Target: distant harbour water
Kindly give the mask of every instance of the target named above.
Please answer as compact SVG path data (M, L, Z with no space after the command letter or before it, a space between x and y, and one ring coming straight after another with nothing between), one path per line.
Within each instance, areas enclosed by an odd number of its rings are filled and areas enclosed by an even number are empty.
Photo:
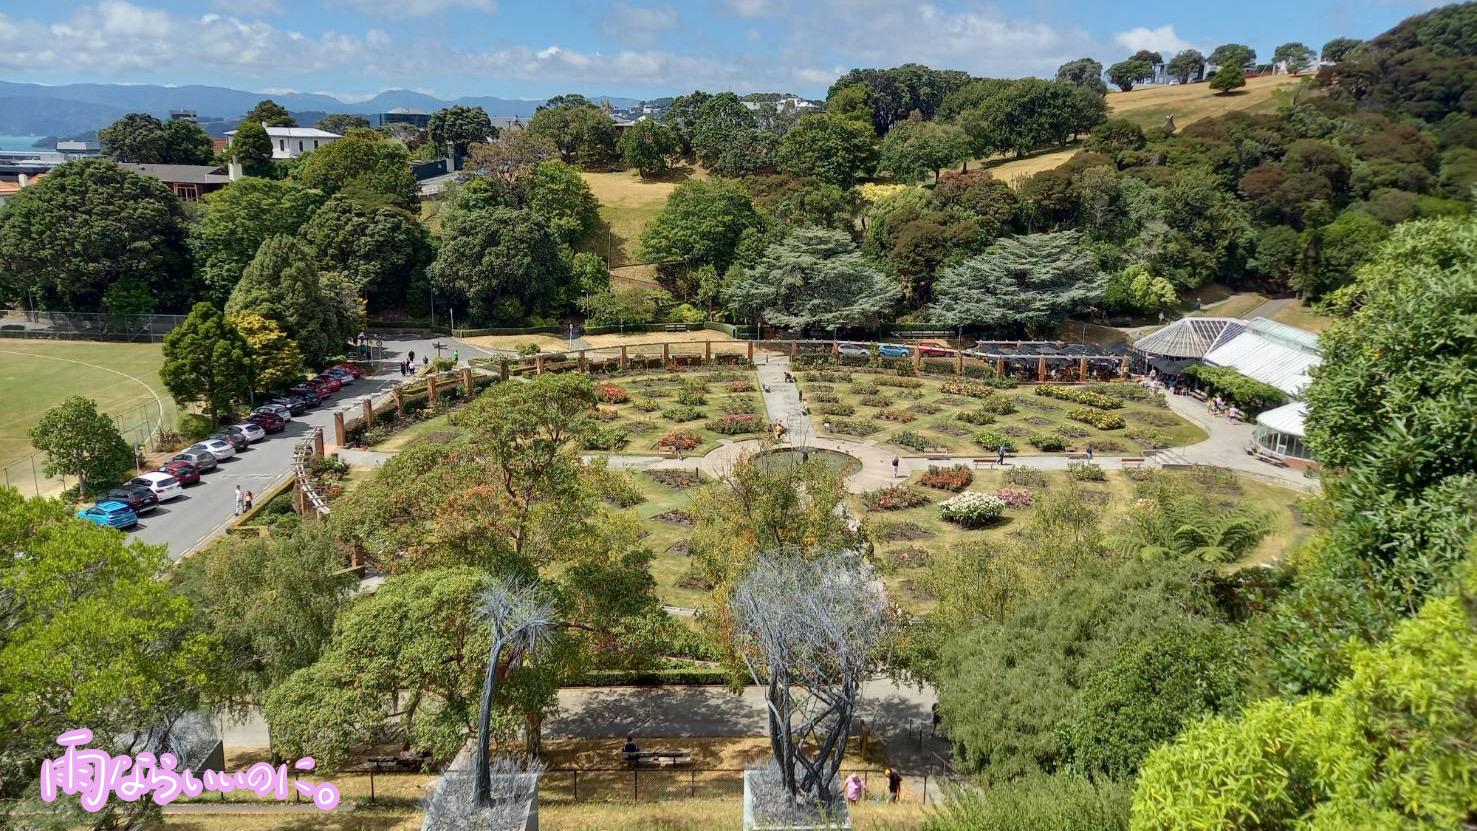
M33 146L42 136L12 136L0 135L0 150L25 150L38 149Z

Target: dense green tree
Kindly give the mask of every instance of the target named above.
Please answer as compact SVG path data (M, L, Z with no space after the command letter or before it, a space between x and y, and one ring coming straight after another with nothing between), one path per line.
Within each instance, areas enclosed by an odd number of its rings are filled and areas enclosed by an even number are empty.
M674 130L680 144L682 154L686 156L693 153L692 143L701 107L712 96L705 91L697 90L689 94L676 96L661 117L661 122Z
M419 210L418 190L404 146L373 131L354 131L344 137L321 147L305 156L297 173L298 180L305 186L332 195L346 189L370 195L407 210Z
M877 135L884 135L894 124L907 118L912 112L917 111L926 119L932 119L947 96L971 80L966 72L947 70L935 70L922 65L911 63L888 69L853 69L833 83L827 95L828 100L845 87L856 85L864 86L870 94L872 105L872 121Z
M1159 51L1144 49L1140 49L1131 56L1130 60L1141 61L1146 63L1153 67L1164 63L1163 55Z
M736 178L774 169L775 159L781 137L765 129L755 128L738 132L719 154L710 171L718 175Z
M1210 88L1220 94L1228 94L1237 89L1244 87L1246 83L1244 74L1240 67L1234 64L1227 64L1222 66L1214 73L1209 82Z
M756 194L755 202L778 224L796 227L823 227L851 231L854 226L854 217L858 207L855 191L818 181L779 175L750 179L749 184Z
M1153 65L1145 60L1137 59L1129 59L1111 65L1107 70L1108 79L1122 91L1126 92L1132 90L1134 84L1153 75Z
M538 110L527 127L530 137L552 144L558 151L563 162L590 167L608 163L617 158L614 122L609 115L579 96L571 96L567 102L554 99Z
M931 172L937 180L941 170L968 158L970 148L967 135L957 126L935 122L909 119L894 126L883 140L878 165L880 169L889 171L899 178L908 181L923 179Z
M933 192L933 200L939 207L975 221L986 238L991 240L999 236L1009 228L1016 214L1018 202L1015 192L1004 182L997 179L987 171L972 171L967 173L945 175L938 182Z
M265 127L294 127L298 126L297 122L285 107L270 99L264 99L258 103L242 117L242 123L252 123L259 124Z
M980 325L999 332L1020 331L1045 332L1054 328L1067 315L1087 308L1100 299L1106 282L1074 231L1051 234L1035 234L1001 239L984 253L946 269L936 283L932 318L958 325Z
M248 388L252 391L282 391L304 379L304 363L301 351L296 343L290 339L277 323L254 312L232 315L228 320L244 338L249 351L249 367Z
M502 207L474 210L453 210L444 223L442 242L429 276L441 294L451 297L468 312L472 321L482 324L521 324L534 315L550 315L561 310L568 300L569 274L559 253L559 242L545 221L531 211Z
M95 401L79 396L70 396L60 404L47 410L28 433L32 446L48 455L43 473L48 476L71 476L76 479L79 494L84 496L117 483L132 469L135 461L133 451L123 439L112 419L97 410Z
M801 118L781 140L775 154L776 167L781 171L798 176L810 176L844 187L849 187L862 177L870 173L875 164L875 150L871 137L856 127L854 123L824 114L811 114Z
M370 129L370 122L364 116L353 114L331 113L318 120L314 126L319 129L340 135L346 135L350 130L359 129Z
M623 163L628 167L635 168L643 179L664 173L668 168L668 157L680 149L680 143L674 131L659 122L648 119L632 125L625 130L617 144Z
M1300 42L1288 42L1278 45L1275 49L1272 59L1273 63L1285 63L1287 71L1295 74L1301 72L1309 67L1317 57L1317 53L1310 47Z
M1222 68L1232 66L1239 70L1256 61L1256 52L1248 46L1242 44L1228 43L1216 47L1207 59L1209 64Z
M184 321L165 337L160 378L166 389L180 406L198 403L204 406L214 424L220 412L229 410L234 404L247 398L252 370L250 348L240 333L211 303L196 304Z
M631 286L620 288L608 287L602 291L581 297L577 305L587 315L587 324L605 326L647 323L660 320L673 301L670 294L660 289L650 289L639 286Z
M608 264L601 256L592 252L577 252L570 257L571 284L576 295L581 297L605 291L610 288L610 276Z
M1273 280L1277 286L1290 286L1301 248L1301 241L1297 231L1288 225L1275 225L1259 230L1255 244L1254 253L1248 260L1248 267L1252 272Z
M355 333L345 330L342 312L334 308L336 300L325 293L312 250L296 238L277 234L265 240L233 290L225 306L227 314L234 316L253 313L278 324L290 339L298 344L306 361L312 367L323 366L328 358L343 353L346 341Z
M470 149L470 159L467 163L467 167L491 176L497 176L507 181L515 181L524 177L540 163L554 159L559 151L546 139L530 133L525 128L513 127L500 131L497 137L490 141L473 145Z
M240 123L232 138L228 149L231 158L242 166L243 172L250 176L269 176L273 169L273 150L271 140L262 124L252 121Z
M1204 72L1206 61L1202 53L1194 49L1185 49L1176 53L1166 66L1166 70L1170 77L1177 79L1182 84L1195 82L1202 79Z
M691 151L702 164L709 167L715 166L723 152L745 132L759 128L753 112L731 92L723 92L708 97L697 107L690 129L691 134L690 143Z
M291 182L252 177L239 180L206 197L204 214L193 227L190 242L196 269L204 284L208 298L222 307L263 241L274 234L295 235L319 210L325 200L323 192Z
M213 162L215 155L213 141L204 128L194 121L176 118L164 123L163 127L165 147L165 163L197 165L207 165Z
M1109 306L1134 313L1150 315L1171 309L1179 305L1179 299L1172 283L1162 277L1153 275L1146 265L1134 262L1109 280L1104 291L1104 300Z
M743 278L726 289L724 301L739 319L757 319L789 329L851 327L882 317L902 296L897 283L869 262L858 250L849 233L838 230L807 228L796 230L769 247L758 263L746 269Z
M301 228L301 238L311 246L319 271L340 273L368 303L370 310L381 311L403 308L408 299L408 287L421 283L434 254L429 231L415 216L394 206L367 204L342 192L325 202Z
M848 86L834 88L826 103L826 112L834 117L849 121L865 130L873 129L873 104L871 92L865 84L853 84Z
M162 727L206 702L218 643L192 626L190 604L157 578L169 562L163 546L147 546L116 531L73 519L70 508L59 500L22 498L14 488L0 488L0 549L12 553L0 560L0 626L0 726L0 795L8 800L35 795L38 765L58 754L57 735L84 725L93 732L92 747L131 752L141 749L136 733ZM118 814L133 814L147 807L111 799L103 812L73 818L91 827L138 827L138 821L121 820ZM44 822L56 818L61 802L48 807L37 800L29 805L7 804L6 815L32 811Z
M669 286L676 289L673 293L681 298L690 294L694 286L680 285L681 275L705 265L711 265L723 273L733 261L739 240L744 230L761 226L761 220L744 185L734 180L690 180L679 185L673 192L659 214L643 230L637 254L645 262L657 264Z
M498 132L485 110L479 106L470 107L458 105L436 110L430 117L428 128L428 138L440 149L461 155L465 154L469 145L495 138Z
M534 214L544 220L558 239L568 245L573 245L594 229L599 220L598 212L599 204L589 186L574 168L554 160L549 160L536 165L527 181L529 194L526 205Z
M1322 60L1334 63L1341 62L1355 49L1362 45L1363 41L1359 39L1346 37L1338 37L1330 40L1323 45L1320 55Z
M107 159L85 159L67 163L10 198L0 214L0 287L9 300L39 301L45 307L89 312L100 310L104 294L117 283L145 286L153 293L159 311L176 311L185 307L196 292L185 243L185 214L171 190L155 177L134 173Z
M1064 144L1073 134L1091 128L1092 114L1083 112L1079 97L1081 87L1035 79L1023 79L992 87L993 91L976 105L962 112L958 119L959 125L969 134L975 155L985 156L1012 151L1019 156L1053 143Z
M934 281L945 266L981 252L988 244L989 238L974 217L953 217L937 213L927 213L901 226L886 257L893 274L901 284L903 295L910 306L919 307L931 301L934 295Z
M213 157L213 148L208 134L196 123L178 118L162 124L155 116L144 113L131 113L97 132L103 154L119 161L146 164L208 164Z
M1369 214L1359 210L1349 210L1342 213L1329 225L1304 231L1296 270L1292 279L1292 287L1312 298L1319 298L1351 282L1358 267L1372 255L1389 233L1385 226Z
M1061 65L1058 69L1056 75L1056 80L1092 90L1101 95L1106 93L1107 89L1102 77L1103 73L1103 65L1094 59L1085 57L1070 61Z
M1211 174L1191 169L1176 175L1162 193L1165 207L1163 215L1164 230L1162 234L1149 227L1141 236L1140 243L1154 272L1169 279L1180 289L1193 288L1219 276L1228 276L1238 268L1248 248L1249 224L1244 208Z

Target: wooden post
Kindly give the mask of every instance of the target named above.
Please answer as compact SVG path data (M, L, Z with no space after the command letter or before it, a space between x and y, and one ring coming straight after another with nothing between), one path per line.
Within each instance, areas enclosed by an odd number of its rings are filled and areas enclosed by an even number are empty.
M1122 360L1119 376L1121 378L1127 378L1130 374L1130 360L1129 356L1125 355Z
M428 403L434 405L437 398L437 377L434 373L427 376Z
M619 363L620 369L625 370L628 366L628 361L627 348L624 344L619 347Z
M662 342L662 364L664 368L669 365L670 357L669 344L666 342Z
M461 368L461 376L464 392L469 399L474 394L474 383L472 369L468 367Z
M578 354L578 367L580 372L582 373L587 371L587 359L586 350L580 350Z
M293 487L293 495L292 499L295 512L301 516L304 512L305 498L301 486L301 481L294 475L292 489Z
M1003 356L997 355L995 365L995 372L997 377L1004 377L1004 373Z
M921 370L922 356L921 349L914 347L911 352L913 370L917 372Z
M544 357L542 353L535 356L535 374L539 375L543 374L544 368Z
M372 429L374 426L374 416L372 400L370 398L366 398L361 401L362 412L365 423L366 429Z
M792 360L797 356L797 343L793 339L790 343L790 356Z
M315 429L313 435L313 453L315 458L321 459L324 454L324 439L322 429Z
M404 416L404 396L402 388L396 386L392 391L394 399L397 416Z
M500 380L505 382L510 379L510 361L506 358L500 359Z
M956 350L956 358L955 362L956 376L963 376L963 350L961 348Z
M346 445L346 431L343 413L337 410L334 414L335 445L341 447Z
M839 365L840 363L839 341L833 339L832 352L832 356L833 362Z
M750 365L754 364L754 343L752 340L747 342L747 357Z
M1046 357L1043 355L1038 358L1038 381L1043 382L1047 381Z
M1087 360L1086 356L1079 359L1079 376L1078 378L1079 382L1086 382L1088 379L1087 372L1088 374Z
M705 341L705 356L704 360L705 364L711 364L712 360L712 341Z

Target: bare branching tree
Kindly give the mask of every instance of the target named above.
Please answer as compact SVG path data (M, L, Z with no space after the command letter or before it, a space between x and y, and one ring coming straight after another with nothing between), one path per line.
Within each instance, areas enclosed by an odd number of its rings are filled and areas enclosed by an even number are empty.
M501 676L521 662L526 655L551 636L555 623L555 607L537 583L515 579L505 581L496 579L484 590L479 600L479 612L486 620L492 633L480 711L478 734L473 763L474 786L472 790L475 804L491 808L490 761L491 719L497 684Z
M838 552L811 559L789 550L761 555L753 571L739 584L731 600L739 652L756 684L764 686L775 772L792 806L828 813L835 799L836 778L845 750L858 694L885 623L886 601L882 585L859 552Z
M522 831L530 802L536 797L538 778L544 768L537 762L530 762L522 769L519 762L509 757L500 757L490 763L488 772L477 782L476 770L458 770L446 772L427 801L425 831ZM474 792L477 784L490 784L487 801L481 801Z

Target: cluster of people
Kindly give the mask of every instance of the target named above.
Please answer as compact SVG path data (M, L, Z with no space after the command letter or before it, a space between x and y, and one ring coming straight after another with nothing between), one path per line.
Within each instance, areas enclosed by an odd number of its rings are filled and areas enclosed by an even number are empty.
M867 789L865 780L859 772L853 772L843 781L843 792L849 804L855 805L865 798ZM903 776L894 768L888 767L885 773L888 784L888 801L894 803L899 801Z
M238 516L250 511L252 508L254 496L250 490L243 490L238 484L235 488L235 515Z
M1232 421L1241 421L1244 417L1244 413L1237 407L1233 404L1229 404L1218 394L1212 398L1208 405L1209 411L1211 415L1224 415Z

